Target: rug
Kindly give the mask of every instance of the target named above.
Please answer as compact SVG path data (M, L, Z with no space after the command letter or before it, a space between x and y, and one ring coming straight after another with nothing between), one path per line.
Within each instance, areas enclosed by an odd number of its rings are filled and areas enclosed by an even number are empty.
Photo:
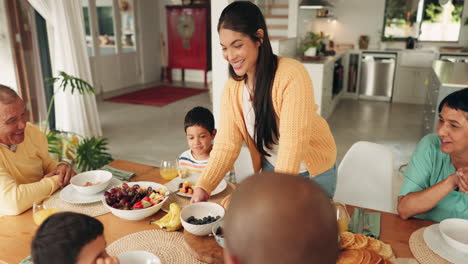
M151 87L146 89L122 95L107 99L105 101L120 103L134 104L138 104L161 107L166 105L191 96L200 94L205 92L208 90L190 88L160 85L160 86Z

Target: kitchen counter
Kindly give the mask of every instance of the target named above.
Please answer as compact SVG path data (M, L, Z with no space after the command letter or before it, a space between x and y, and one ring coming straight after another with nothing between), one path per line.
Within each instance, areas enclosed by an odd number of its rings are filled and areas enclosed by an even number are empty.
M435 73L440 81L442 85L446 86L459 87L468 87L468 63L455 63L439 60L433 61L433 68Z
M320 64L324 65L335 61L339 59L348 53L350 51L337 51L335 55L331 56L324 56L320 59L314 60L304 60L302 57L298 56L295 59L299 61L304 64Z

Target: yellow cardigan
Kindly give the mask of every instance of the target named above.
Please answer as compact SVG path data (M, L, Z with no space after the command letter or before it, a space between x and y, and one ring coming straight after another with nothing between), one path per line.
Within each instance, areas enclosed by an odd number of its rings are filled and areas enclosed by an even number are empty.
M58 189L58 176L43 178L43 176L52 170L57 167L58 163L51 158L48 152L48 145L47 140L43 133L36 127L28 123L25 132L25 139L22 143L18 144L16 152L11 151L5 147L0 147L0 215L16 215L21 213L30 208L35 200L50 195Z
M337 151L334 139L326 121L316 113L318 108L315 102L312 83L308 73L301 63L292 59L279 57L278 67L275 76L272 89L272 99L274 110L279 122L279 145L277 163L275 167L275 171L284 173L297 174L302 161L304 161L311 176L312 177L329 169L335 164ZM245 123L242 106L243 81L236 81L230 77L225 86L222 98L220 123L218 132L207 166L201 175L196 187L200 187L209 193L214 190L228 170L232 167L239 154L243 142L245 142L251 154L254 169L257 173L261 168L261 154L257 151L254 140L249 136Z

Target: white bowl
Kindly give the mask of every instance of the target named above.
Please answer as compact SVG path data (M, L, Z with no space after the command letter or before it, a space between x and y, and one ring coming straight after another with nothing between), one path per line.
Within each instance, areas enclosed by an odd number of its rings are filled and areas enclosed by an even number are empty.
M212 232L212 228L214 224L222 220L224 216L225 212L224 208L220 205L216 203L208 202L200 202L198 203L194 203L189 205L182 209L181 214L181 221L183 226L186 231L195 235L202 236L208 235ZM187 220L190 216L194 216L196 218L200 219L204 217L210 216L214 217L219 216L221 218L214 222L208 224L200 225L196 225L188 223Z
M100 192L104 190L109 184L109 183L112 178L112 173L104 170L92 170L94 171L89 171L78 174L71 178L70 182L73 187L79 192L85 194L95 194ZM88 182L95 183L99 182L100 183L95 185L89 186L83 186Z
M120 264L160 264L161 262L159 258L153 254L149 252L143 251L129 251L121 254L118 257Z
M459 251L466 253L468 253L468 220L452 218L450 219L446 219L440 222L439 229L441 233L443 238L446 240L447 244Z
M123 210L114 208L107 204L104 194L102 197L102 202L111 212L111 213L120 218L128 220L141 220L158 212L166 201L167 201L168 197L159 203L147 208L141 209L127 210ZM158 183L152 182L141 181L139 182L129 182L127 183L130 187L137 184L141 187L147 188L151 186L153 190L157 190L160 188L167 188L163 185Z
M224 228L224 221L219 221L213 225L212 229L212 233L215 238L216 241L220 247L224 248L224 229L223 232L223 236L220 236L216 234L219 228Z

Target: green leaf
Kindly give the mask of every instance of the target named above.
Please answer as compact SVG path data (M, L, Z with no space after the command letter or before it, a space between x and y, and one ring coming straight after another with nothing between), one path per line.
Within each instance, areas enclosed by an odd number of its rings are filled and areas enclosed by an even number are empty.
M78 145L77 150L77 158L76 156L77 167L82 171L94 170L99 168L113 161L113 159L110 153L108 153L107 143L107 139L103 138L89 137L91 138L86 138Z

